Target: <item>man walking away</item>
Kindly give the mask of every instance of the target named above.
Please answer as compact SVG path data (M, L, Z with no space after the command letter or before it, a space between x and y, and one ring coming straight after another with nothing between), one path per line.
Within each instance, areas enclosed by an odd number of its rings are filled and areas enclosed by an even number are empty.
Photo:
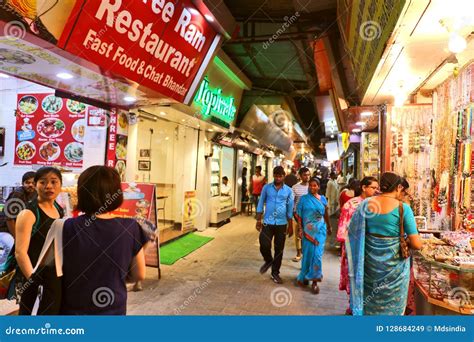
M293 235L293 223L292 219L293 215L294 201L293 193L290 187L284 184L285 173L283 167L278 166L273 169L274 182L264 186L259 201L257 208L257 221L256 228L260 233L259 239L260 245L260 251L265 261L260 269L260 273L263 274L272 266L271 278L274 282L281 285L283 282L279 275L283 256L286 234L290 237ZM274 242L274 257L271 251L272 239ZM262 215L264 211L263 223L262 222Z
M337 181L336 181L338 185L338 190L340 191L344 185L345 186L347 184L344 176L342 171L340 171L339 175L337 177Z
M284 182L285 184L291 188L292 187L296 184L298 183L297 172L296 168L294 167L291 168L291 173L286 176Z
M308 168L304 167L300 169L299 174L301 182L296 184L292 187L293 194L295 199L294 212L296 212L296 208L301 197L308 193L308 188L310 176L311 174ZM302 247L301 236L299 233L300 228L297 224L295 234L295 243L297 254L291 261L297 262L301 260L302 256Z
M322 177L320 184L320 194L326 197L326 193L327 185L329 181L328 173L326 172L325 172Z
M328 182L326 192L326 197L328 201L328 212L330 216L334 214L337 210L338 206L338 185L336 181L337 176L335 172L331 172L330 176L330 180Z
M252 176L252 181L251 186L252 194L254 201L256 207L257 207L259 202L259 198L262 192L263 186L265 185L266 181L265 176L261 174L262 168L261 166L256 166L255 173L256 174Z

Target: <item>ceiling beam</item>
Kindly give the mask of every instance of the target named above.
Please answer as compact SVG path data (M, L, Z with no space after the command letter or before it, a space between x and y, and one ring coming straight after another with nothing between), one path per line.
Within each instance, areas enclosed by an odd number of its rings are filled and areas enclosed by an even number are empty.
M248 56L252 61L252 62L262 77L266 77L266 75L264 71L258 62L254 50L251 45L247 44L243 44L243 46L248 55Z
M308 35L312 35L314 37L318 37L323 32L322 28L317 30L283 33L279 35L275 33L271 34L254 36L240 37L233 39L229 41L225 42L225 45L239 44L246 43L250 43L267 42L270 40L276 41L287 40L308 40Z
M273 77L253 77L252 80L254 80L258 82L264 82L285 83L287 82L292 83L298 85L297 89L298 88L302 88L304 89L307 85L307 81L303 80L291 79L280 77L271 78Z
M302 13L298 11L286 9L269 11L265 11L265 15L261 15L258 13L253 13L250 15L242 10L241 11L242 7L237 8L230 8L237 22L256 22L279 23L283 23L288 21L284 18L295 14L298 12L298 21L312 22L314 25L314 22L330 22L334 23L337 17L336 9L332 9L310 12L306 12Z
M338 47L337 43L339 39L338 35L333 31L328 34L323 40L327 55L331 66L332 66L331 71L333 83L337 94L354 105L360 103L360 100L355 91L350 91L346 77L347 77L343 67L343 58L349 58L346 56L342 56Z
M318 84L315 72L314 62L312 58L313 51L311 41L307 40L311 38L307 36L306 44L303 44L303 46L299 46L304 42L296 42L292 41L293 46L297 52L297 56L300 64L303 69L305 76L307 80L307 88L315 90Z

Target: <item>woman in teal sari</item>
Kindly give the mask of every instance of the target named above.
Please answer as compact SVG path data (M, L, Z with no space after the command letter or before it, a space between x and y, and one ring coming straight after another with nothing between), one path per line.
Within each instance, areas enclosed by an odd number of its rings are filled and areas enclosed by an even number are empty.
M297 207L296 216L298 223L298 232L302 238L302 252L301 271L297 278L297 285L304 286L312 280L312 291L316 294L320 292L317 283L322 281L323 276L322 271L322 261L327 233L331 235L331 229L327 209L327 201L325 197L318 194L320 184L318 178L312 178L309 183L309 193L301 197Z
M380 182L382 194L363 201L354 214L349 225L348 234L345 243L349 269L350 287L350 304L353 315L403 315L406 307L410 274L410 258L403 259L400 252L400 214L402 214L405 235L408 239L409 246L413 249L420 249L421 245L413 213L409 205L399 202L403 189L401 176L388 172L382 175Z

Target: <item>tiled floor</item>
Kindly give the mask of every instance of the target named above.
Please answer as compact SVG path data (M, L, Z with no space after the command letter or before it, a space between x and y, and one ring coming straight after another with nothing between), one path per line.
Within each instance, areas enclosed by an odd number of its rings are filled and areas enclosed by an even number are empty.
M320 285L320 294L314 295L308 290L295 287L293 282L299 271L299 263L292 262L291 258L295 255L294 238L287 239L283 263L280 274L284 281L282 285L273 284L268 275L260 275L258 271L263 261L259 251L258 233L255 229L255 219L247 216L232 217L232 222L218 229L209 229L199 234L215 237L211 242L171 266L162 265L162 279L157 281L157 269L147 268L147 279L143 282L144 290L140 292L129 292L128 303L128 315L340 315L344 314L347 303L346 294L338 290L339 274L339 258L336 251L332 246L332 241L328 241L323 266L324 280ZM15 304L0 300L0 314L6 314L15 309Z
M308 315L343 315L347 304L346 294L338 290L339 274L339 258L335 249L331 247L331 241L328 242L323 264L324 280L320 285L320 294L316 295L294 286L293 281L299 271L299 263L295 263L290 260L295 255L294 238L287 240L281 275L285 283L281 285L273 284L268 275L260 275L258 271L263 261L259 251L258 233L255 229L255 219L245 216L233 217L231 223L217 229L209 229L200 234L215 237L213 241L171 266L162 266L162 278L158 283L155 269L149 268L142 292L129 292L128 315Z

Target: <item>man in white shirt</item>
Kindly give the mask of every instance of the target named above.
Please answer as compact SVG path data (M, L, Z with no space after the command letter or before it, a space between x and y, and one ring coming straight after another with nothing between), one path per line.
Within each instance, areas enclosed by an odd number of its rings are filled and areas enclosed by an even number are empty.
M342 171L341 171L339 175L337 176L337 180L336 180L338 187L338 189L341 189L344 185L345 187L346 183L345 178Z
M299 201L302 196L308 194L308 189L309 181L311 174L308 168L304 167L299 170L299 175L302 182L293 185L292 190L294 195L295 201L294 211L295 213ZM301 260L302 256L302 247L301 236L298 231L303 228L298 225L298 221L296 223L295 244L297 252L297 256L292 259L292 261L297 262Z
M330 216L334 214L337 210L338 206L338 185L336 181L336 174L335 172L331 172L330 176L330 180L328 182L326 192L326 197L328 201L328 213Z
M228 177L226 176L225 175L222 179L221 192L221 196L231 196L231 187L232 186L228 185Z
M351 166L349 169L349 170L346 176L346 183L349 184L351 179L354 177L353 171L353 167Z

